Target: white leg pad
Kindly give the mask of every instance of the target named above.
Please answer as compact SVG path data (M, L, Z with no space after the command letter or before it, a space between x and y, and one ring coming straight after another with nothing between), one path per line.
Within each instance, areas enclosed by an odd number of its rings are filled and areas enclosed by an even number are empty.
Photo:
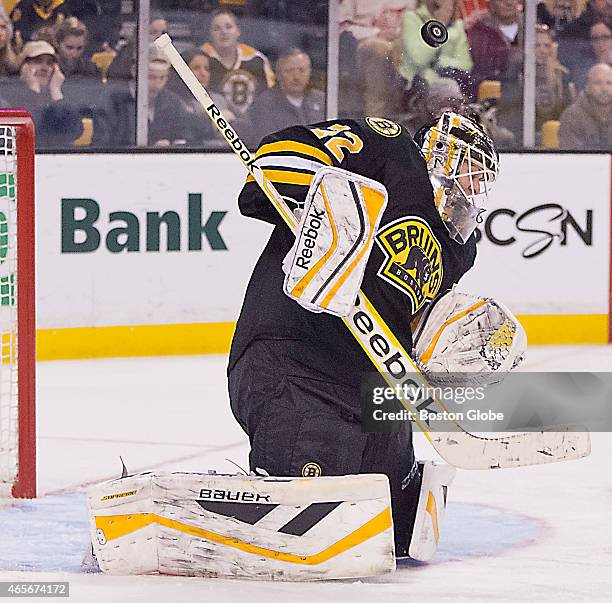
M309 478L286 478L184 473L151 474L147 473L102 483L89 489L88 498L93 549L101 570L111 574L167 574L171 575L293 580L308 580L363 577L381 574L395 570L393 535L388 478L384 475L363 475Z

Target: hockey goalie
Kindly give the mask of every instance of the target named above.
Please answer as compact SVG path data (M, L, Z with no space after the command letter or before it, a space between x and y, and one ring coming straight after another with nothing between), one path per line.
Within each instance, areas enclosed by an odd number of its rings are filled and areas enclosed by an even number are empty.
M446 372L473 372L485 377L513 368L522 356L526 342L523 328L502 304L458 293L453 287L473 265L476 257L475 228L487 206L487 196L498 175L498 155L492 142L479 125L465 117L448 112L413 138L400 126L386 119L341 120L308 126L296 126L266 137L257 151L256 162L294 211L301 211L318 171L330 165L381 183L389 198L364 272L361 289L384 318L391 331L424 367ZM229 389L232 411L251 441L250 468L276 476L330 476L381 472L389 478L396 554L426 561L434 554L447 488L454 471L450 466L415 460L409 424L398 433L363 433L360 420L360 390L365 376L373 373L371 361L335 316L309 311L283 292L283 260L294 244L294 236L280 218L252 177L248 179L239 197L239 209L246 216L275 224L274 230L252 274L233 341L228 366ZM495 335L502 327L507 335L503 345L495 345ZM419 339L415 341L412 329L419 322Z
M374 374L372 360L339 319L361 289L424 373L469 374L480 383L495 382L520 362L526 346L525 331L502 303L461 293L454 286L473 265L476 257L475 228L487 206L487 196L498 175L498 156L493 144L477 123L455 113L445 113L413 138L399 125L382 118L339 120L290 128L265 137L256 154L255 165L278 190L290 210L301 219L295 234L269 201L256 178L250 175L238 199L241 213L275 226L252 274L230 352L228 374L231 409L250 440L250 476L223 476L203 474L139 475L98 486L89 492L93 547L101 569L116 573L152 573L300 580L370 576L394 570L397 556L427 561L435 554L454 468L447 464L415 460L410 422L390 433L366 433L362 428L360 404L363 383ZM383 339L372 342L372 353L385 353Z

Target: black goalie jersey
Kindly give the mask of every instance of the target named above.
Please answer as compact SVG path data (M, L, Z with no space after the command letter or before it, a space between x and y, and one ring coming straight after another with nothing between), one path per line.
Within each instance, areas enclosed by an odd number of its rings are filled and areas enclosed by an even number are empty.
M265 137L256 154L256 162L293 208L303 205L313 174L323 166L336 166L381 182L387 187L389 197L366 269L361 289L408 352L412 349L411 319L435 298L455 284L474 263L476 252L474 235L465 246L452 240L436 209L424 158L408 133L397 124L380 118L367 119L330 121L310 126L296 126ZM239 207L242 214L277 225L252 274L235 334L230 355L230 371L251 343L258 340L273 340L282 345L285 357L303 370L302 376L358 387L366 374L377 370L340 319L331 315L311 313L284 295L282 263L295 238L250 175L239 197Z

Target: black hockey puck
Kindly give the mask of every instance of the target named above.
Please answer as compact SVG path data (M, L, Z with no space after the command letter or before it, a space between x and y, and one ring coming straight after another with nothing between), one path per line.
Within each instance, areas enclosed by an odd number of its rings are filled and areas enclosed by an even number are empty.
M436 20L429 20L421 27L421 36L425 43L432 47L436 48L445 43L448 39L448 32L446 26L442 23Z

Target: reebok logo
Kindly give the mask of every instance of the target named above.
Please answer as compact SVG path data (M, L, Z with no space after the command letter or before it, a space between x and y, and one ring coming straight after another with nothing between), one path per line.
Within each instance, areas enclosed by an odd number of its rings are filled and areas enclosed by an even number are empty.
M309 213L304 223L302 230L302 244L298 250L298 256L296 260L296 265L301 268L307 270L313 255L312 249L316 246L316 241L319 234L319 229L321 228L325 214L325 210L317 211L316 207L312 205Z

